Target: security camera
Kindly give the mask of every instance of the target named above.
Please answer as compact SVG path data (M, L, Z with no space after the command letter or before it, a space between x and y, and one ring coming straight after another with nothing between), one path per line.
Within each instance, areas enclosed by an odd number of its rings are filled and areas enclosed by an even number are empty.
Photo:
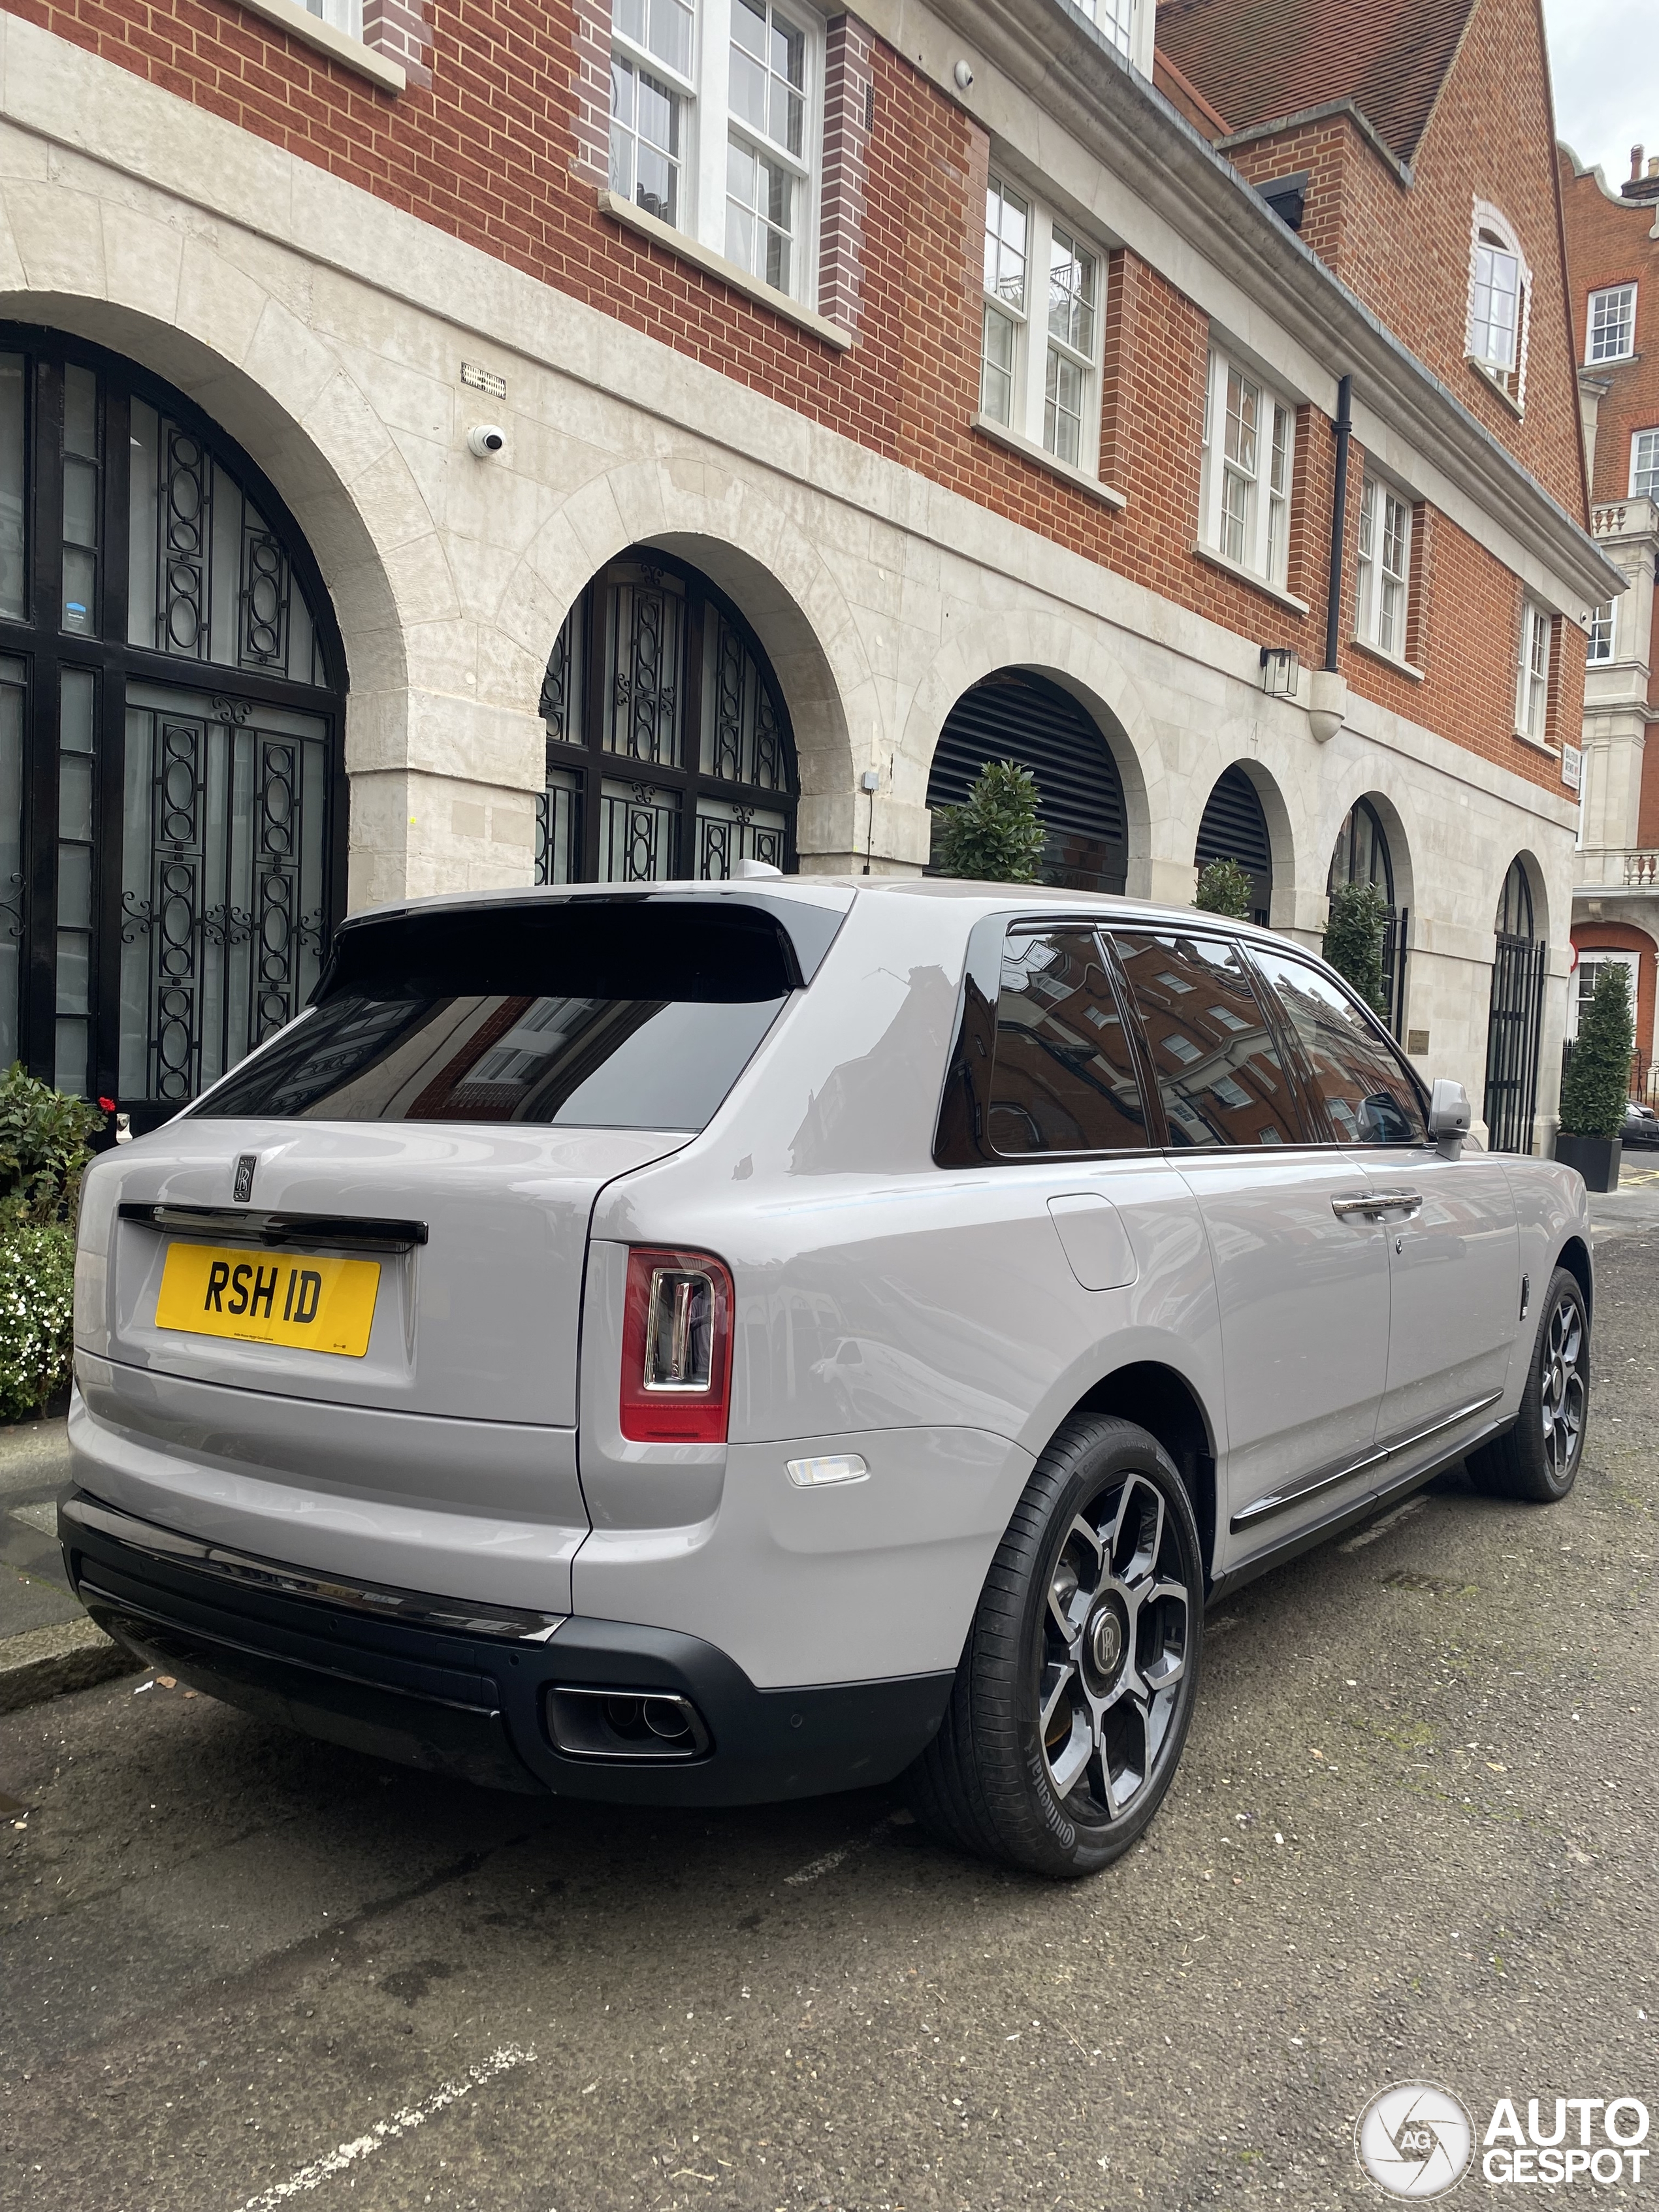
M503 429L495 424L479 424L470 429L467 437L467 446L471 453L481 459L491 457L502 450L506 442L506 434Z
M964 92L970 88L975 81L974 70L966 60L958 60L954 66L953 79L958 89Z

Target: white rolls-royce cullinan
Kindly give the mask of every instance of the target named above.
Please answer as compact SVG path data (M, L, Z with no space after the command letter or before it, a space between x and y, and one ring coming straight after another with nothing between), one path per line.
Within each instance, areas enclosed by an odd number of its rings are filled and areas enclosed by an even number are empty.
M87 1176L78 1239L73 1490L60 1522L74 1587L113 1636L204 1691L363 1751L527 1791L688 1805L764 1801L894 1781L934 1832L987 1856L1058 1877L1103 1868L1144 1829L1171 1780L1196 1696L1206 1604L1462 1460L1480 1489L1544 1504L1571 1489L1584 1443L1592 1280L1583 1183L1555 1164L1479 1150L1461 1086L1424 1087L1381 1025L1322 962L1281 937L1207 915L1059 890L933 881L780 878L720 884L554 889L413 902L348 921L309 1009L162 1129L99 1158Z

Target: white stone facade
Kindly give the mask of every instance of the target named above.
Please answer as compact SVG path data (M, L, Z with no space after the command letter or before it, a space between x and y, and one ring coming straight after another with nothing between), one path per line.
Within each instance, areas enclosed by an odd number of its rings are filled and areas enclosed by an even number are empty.
M1188 902L1198 818L1218 775L1242 762L1261 793L1274 848L1274 923L1317 944L1330 854L1345 814L1362 794L1380 802L1412 930L1406 1027L1431 1032L1423 1073L1457 1076L1480 1103L1495 911L1505 870L1524 854L1551 962L1537 1101L1542 1132L1555 1103L1574 868L1575 806L1441 737L1356 698L1334 740L1316 744L1302 703L1262 697L1256 645L977 507L15 16L0 21L0 316L79 332L168 378L238 439L275 483L305 532L332 594L349 663L350 901L529 881L544 750L538 693L562 617L597 568L631 544L655 543L703 568L740 606L769 652L793 718L802 787L797 835L804 869L854 867L915 869L927 854L928 764L943 720L965 687L1011 664L1048 674L1093 712L1117 755L1129 814L1130 891ZM466 450L469 426L499 419L506 450L485 461ZM464 361L506 379L504 403L462 384ZM872 821L860 774L879 772Z

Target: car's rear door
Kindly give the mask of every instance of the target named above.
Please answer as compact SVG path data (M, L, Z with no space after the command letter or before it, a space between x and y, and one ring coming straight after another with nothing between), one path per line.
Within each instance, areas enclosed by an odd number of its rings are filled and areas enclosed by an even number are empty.
M1335 1510L1346 1494L1363 1495L1363 1466L1372 1449L1387 1370L1389 1285L1387 1241L1379 1221L1342 1201L1366 1186L1345 1152L1308 1122L1299 1085L1257 985L1234 941L1202 930L1115 930L1111 936L1140 1022L1166 1124L1169 1155L1197 1200L1208 1237L1221 1313L1228 1443L1223 1492L1233 1563Z
M1500 1160L1467 1144L1457 1158L1442 1158L1430 1143L1420 1090L1389 1038L1346 989L1312 963L1273 948L1257 948L1253 956L1298 1038L1311 1086L1358 1172L1355 1186L1370 1190L1386 1233L1391 1280L1388 1371L1376 1440L1400 1469L1491 1419L1504 1389L1521 1303L1517 1217L1508 1176Z

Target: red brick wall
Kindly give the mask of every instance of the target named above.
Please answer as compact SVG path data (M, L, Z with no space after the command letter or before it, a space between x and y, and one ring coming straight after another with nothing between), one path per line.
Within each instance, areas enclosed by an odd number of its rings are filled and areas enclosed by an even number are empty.
M1551 111L1537 0L1481 0L1417 149L1407 189L1349 118L1335 118L1231 150L1229 157L1253 183L1308 168L1311 181L1302 236L1572 515L1583 516L1585 499L1578 436L1574 342L1569 337ZM1516 233L1533 275L1524 411L1521 419L1466 358L1473 205L1477 198L1501 209Z
M1295 647L1307 668L1322 658L1333 445L1330 422L1310 409L1299 424L1291 588L1310 603L1306 617L1196 557L1202 400L1207 342L1206 319L1163 277L1127 252L1112 256L1103 399L1106 475L1129 499L1121 514L968 428L977 408L981 234L988 142L962 111L854 18L832 25L832 229L826 292L856 336L844 355L597 210L596 185L605 173L607 0L554 0L529 11L501 0L433 0L429 83L394 100L228 0L11 0L16 11L861 443L1251 639ZM1554 765L1511 738L1516 582L1476 545L1431 520L1421 542L1450 568L1419 623L1432 672L1422 687L1345 650L1351 684L1547 785ZM1375 158L1345 143L1341 158L1364 182L1340 201L1342 225L1364 251ZM1360 457L1356 453L1347 569L1350 590ZM1547 353L1534 307L1534 364ZM1513 9L1520 0L1483 0L1482 12Z
M1612 387L1600 406L1596 432L1593 498L1598 502L1624 499L1628 495L1632 433L1659 425L1659 241L1649 234L1659 216L1659 205L1608 200L1590 173L1576 176L1571 160L1563 153L1559 159L1571 282L1574 344L1580 362L1588 355L1588 297L1592 291L1626 281L1638 283L1635 358L1623 363L1596 363L1589 373Z
M1623 923L1591 920L1573 924L1571 933L1571 943L1580 953L1605 950L1632 951L1639 955L1635 1030L1636 1050L1648 1061L1653 1056L1655 1038L1656 975L1659 963L1654 939L1641 930Z

